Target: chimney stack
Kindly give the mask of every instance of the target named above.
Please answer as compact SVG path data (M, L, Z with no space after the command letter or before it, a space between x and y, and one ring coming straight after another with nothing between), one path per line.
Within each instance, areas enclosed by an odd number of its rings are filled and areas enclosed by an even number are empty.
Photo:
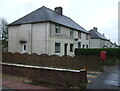
M104 32L103 35L104 36L105 36Z
M55 7L54 10L55 11L60 14L62 15L63 11L62 12L62 7Z
M97 27L93 27L93 30L97 32Z

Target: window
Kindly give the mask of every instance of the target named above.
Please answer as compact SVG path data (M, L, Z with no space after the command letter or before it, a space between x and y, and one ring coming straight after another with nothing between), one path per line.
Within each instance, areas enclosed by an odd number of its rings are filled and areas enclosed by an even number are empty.
M55 53L60 53L60 43L55 43Z
M85 45L83 45L83 50L85 47Z
M81 42L78 42L78 48L81 48Z
M56 34L60 34L60 25L55 25L55 32Z
M73 52L73 44L70 44L70 52Z
M72 30L70 30L70 37L74 37L74 31Z
M78 31L78 38L82 39L81 38L81 33L82 32Z
M88 48L88 45L86 45L86 48Z
M87 33L86 36L86 40L88 40L89 35Z

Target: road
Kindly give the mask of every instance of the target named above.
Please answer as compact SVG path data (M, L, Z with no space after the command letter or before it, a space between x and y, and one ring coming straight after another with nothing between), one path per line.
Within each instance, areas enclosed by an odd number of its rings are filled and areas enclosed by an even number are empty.
M110 67L104 67L104 72L97 77L93 82L87 85L87 89L110 89L114 90L117 89L115 90L120 89L119 86L120 88L120 82L119 84L118 79L120 79L120 76L117 75L120 75L120 70L118 70L120 67L119 68L117 64L116 66L110 66L112 67L108 66Z

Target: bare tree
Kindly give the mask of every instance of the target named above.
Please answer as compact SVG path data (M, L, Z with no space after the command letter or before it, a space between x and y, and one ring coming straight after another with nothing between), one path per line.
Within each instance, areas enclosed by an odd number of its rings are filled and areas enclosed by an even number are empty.
M7 24L8 24L6 20L7 19L1 18L0 19L0 38L2 38L2 45L3 47L7 47L8 45L8 28Z

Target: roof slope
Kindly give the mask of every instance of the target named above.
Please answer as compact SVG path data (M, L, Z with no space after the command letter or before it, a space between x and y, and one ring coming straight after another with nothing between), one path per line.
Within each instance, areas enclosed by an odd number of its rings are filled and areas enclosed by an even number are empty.
M93 30L90 30L89 33L91 34L90 37L92 39L98 39L109 40L107 38L97 31Z
M88 32L87 30L86 30L71 19L70 18L60 14L50 9L43 6L44 7L42 7L38 9L23 17L15 21L10 24L9 25L9 26L22 24L35 23L44 22L49 21L57 23L71 28L79 30L83 32L89 33Z

